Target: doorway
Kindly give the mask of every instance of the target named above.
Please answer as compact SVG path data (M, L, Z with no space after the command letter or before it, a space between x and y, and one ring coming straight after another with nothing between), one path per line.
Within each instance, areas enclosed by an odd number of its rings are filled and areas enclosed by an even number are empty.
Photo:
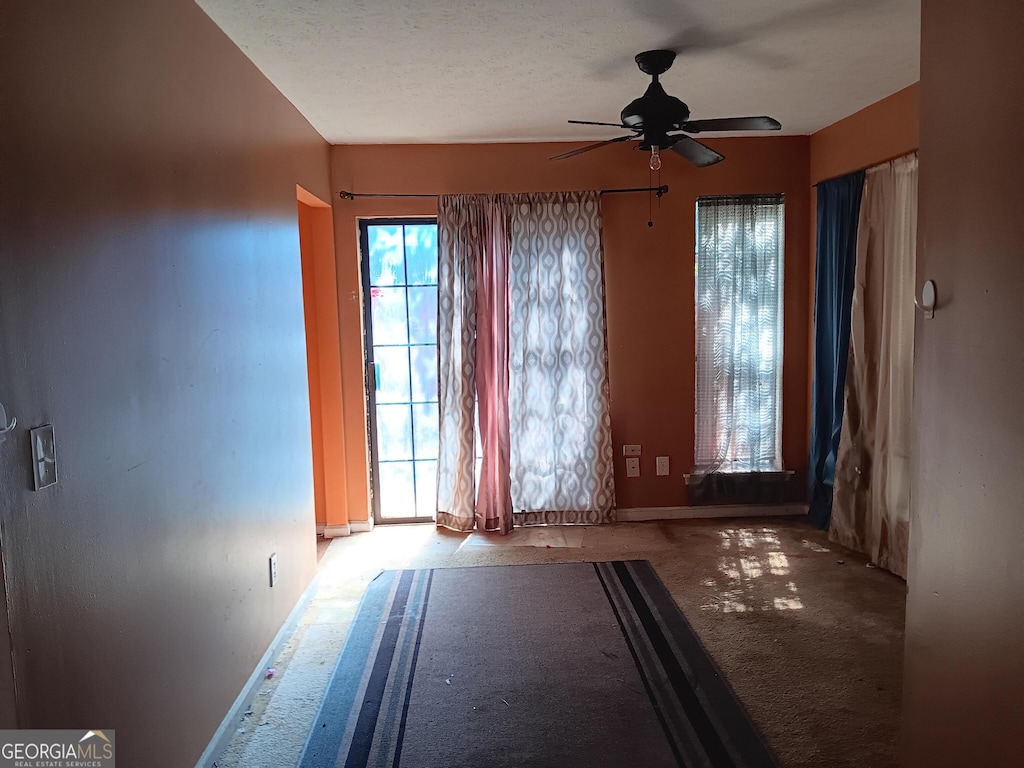
M377 219L360 221L361 267L363 290L372 509L375 523L429 522L435 518L438 445L437 318L437 219L414 219Z
M348 517L344 419L342 409L341 348L333 217L331 206L297 185L298 223L306 339L315 519L317 533L327 538L348 535L352 529Z

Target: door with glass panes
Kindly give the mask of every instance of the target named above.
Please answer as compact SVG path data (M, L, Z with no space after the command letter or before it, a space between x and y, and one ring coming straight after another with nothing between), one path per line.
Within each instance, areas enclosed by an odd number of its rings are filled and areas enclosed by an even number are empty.
M371 468L374 519L376 523L430 521L435 515L438 442L437 331L437 227L434 219L373 219L360 223Z

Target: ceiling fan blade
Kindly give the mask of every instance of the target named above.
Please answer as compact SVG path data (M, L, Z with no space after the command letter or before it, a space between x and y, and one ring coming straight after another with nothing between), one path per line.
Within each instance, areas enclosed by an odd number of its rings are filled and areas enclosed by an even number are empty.
M724 157L702 143L687 136L669 136L676 141L671 147L672 151L699 167L705 167L723 161Z
M747 48L736 52L754 62L776 68L790 64L789 57L746 46L773 31L784 30L791 32L795 30L812 29L823 24L837 24L843 17L863 14L883 4L886 0L819 0L775 13L753 17L745 23L731 24L726 27L709 26L702 17L681 0L633 0L634 13L662 26L679 30L660 47L674 50L678 53L722 50L742 46Z
M591 121L568 120L567 122L572 124L606 126L632 130L638 130L626 125L618 123L597 122Z
M759 116L755 117L744 117L694 120L686 121L680 125L678 129L691 133L698 133L706 131L769 131L782 129L781 123L773 118L766 116Z
M627 135L592 144L549 158L551 160L559 160L564 159L590 151L604 146L610 144L637 138L633 135Z

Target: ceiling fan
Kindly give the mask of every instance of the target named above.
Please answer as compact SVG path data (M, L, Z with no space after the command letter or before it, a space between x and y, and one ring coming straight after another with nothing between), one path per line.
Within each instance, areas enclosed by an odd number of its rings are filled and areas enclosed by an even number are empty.
M715 131L765 131L782 129L780 122L768 116L689 120L689 107L680 100L667 94L659 82L659 76L670 68L677 54L671 50L653 50L638 53L634 58L641 71L653 77L644 95L628 104L620 113L620 123L568 120L572 124L609 126L631 130L631 134L588 145L550 158L554 161L569 158L611 144L636 139L640 140L639 149L651 152L650 166L653 171L661 168L660 150L670 149L700 168L723 161L723 155L685 134Z

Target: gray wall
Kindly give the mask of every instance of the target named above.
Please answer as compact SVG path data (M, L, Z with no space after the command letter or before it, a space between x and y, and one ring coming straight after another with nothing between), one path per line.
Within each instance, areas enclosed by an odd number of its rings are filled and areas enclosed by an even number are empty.
M106 0L102 2L4 2L0 24L0 70L3 74L0 144L0 398L18 421L17 434L0 447L0 509L19 690L18 713L22 727L115 728L121 765L180 766L195 762L262 654L311 579L315 564L309 421L295 183L329 200L328 145L191 0ZM55 425L59 485L33 492L27 428L47 423ZM281 582L269 589L267 556L278 552Z
M918 282L935 279L940 300L934 320L918 320L915 372L916 475L914 479L906 643L903 764L936 768L947 766L1020 766L1024 760L1024 405L1024 309L1021 292L1024 287L1024 78L1024 5L1018 0L994 0L980 4L935 0L922 3L920 198Z

